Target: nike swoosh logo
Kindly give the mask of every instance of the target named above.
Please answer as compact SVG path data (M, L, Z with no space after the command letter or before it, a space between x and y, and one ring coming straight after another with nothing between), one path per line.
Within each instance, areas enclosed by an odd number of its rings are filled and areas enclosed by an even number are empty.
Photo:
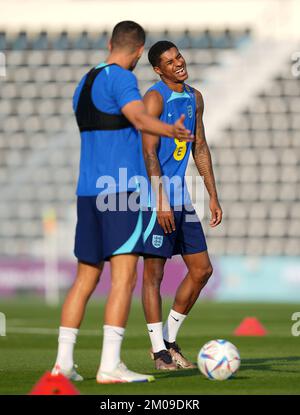
M153 329L149 330L148 329L149 333L153 332Z
M168 117L172 117L173 114L172 113L168 113Z
M114 332L120 336L121 337L123 337L123 335L114 330Z
M178 319L177 319L173 316L171 314L171 316L174 320L178 322L180 320Z

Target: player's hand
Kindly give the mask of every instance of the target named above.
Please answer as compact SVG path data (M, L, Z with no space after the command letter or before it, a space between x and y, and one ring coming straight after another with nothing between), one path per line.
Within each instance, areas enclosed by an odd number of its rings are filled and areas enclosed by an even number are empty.
M173 128L174 131L173 132L174 138L176 138L181 141L185 141L189 142L194 141L194 136L195 135L191 134L191 131L186 129L184 125L184 122L185 116L183 113L178 120L174 123Z
M174 214L168 202L165 201L159 205L157 209L157 219L159 224L163 229L163 230L167 235L167 233L171 233L176 230L175 225Z
M217 198L211 198L209 205L211 212L211 216L210 225L211 227L215 227L221 223L222 219L222 210L220 206L219 202Z

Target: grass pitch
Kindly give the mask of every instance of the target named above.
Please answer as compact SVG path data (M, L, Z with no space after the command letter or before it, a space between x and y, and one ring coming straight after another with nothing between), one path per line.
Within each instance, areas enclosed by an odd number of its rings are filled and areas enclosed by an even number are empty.
M104 301L93 300L88 307L83 325L77 343L75 354L75 360L79 366L79 372L86 380L75 385L82 394L97 394L101 395L118 394L197 394L300 394L300 337L293 337L291 333L292 322L291 317L294 312L300 310L298 305L288 304L227 304L198 301L191 313L182 326L178 339L184 353L195 362L197 353L204 343L212 339L224 338L234 343L240 351L242 364L235 378L221 382L208 380L197 370L180 370L168 373L156 371L148 353L150 346L141 305L136 299L133 303L123 346L122 358L131 370L153 374L156 379L155 383L103 385L99 385L94 381L100 358L100 347L102 343L101 331ZM41 302L23 299L1 302L0 311L5 313L7 320L7 337L0 337L0 394L27 394L45 371L50 370L55 360L57 347L57 328L59 324L60 307L48 307ZM268 335L264 337L234 337L232 332L245 316L254 316L260 319L268 331ZM171 302L164 301L164 316L167 315Z

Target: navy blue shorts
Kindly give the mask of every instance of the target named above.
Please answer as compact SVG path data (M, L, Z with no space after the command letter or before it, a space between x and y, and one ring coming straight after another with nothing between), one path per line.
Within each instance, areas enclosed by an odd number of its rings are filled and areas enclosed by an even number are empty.
M114 211L99 211L96 204L97 196L78 196L77 201L77 219L74 254L80 261L98 265L102 260L108 260L111 256L119 254L135 253L139 254L143 252L142 227L142 210L132 211L129 210L123 211L118 210ZM123 193L124 197L127 198L129 194Z
M181 211L174 210L174 217L176 230L169 234L165 234L162 227L159 224L157 220L156 212L150 209L143 212L143 240L144 246L143 251L146 256L157 256L169 258L176 254L185 255L202 252L207 250L206 241L200 221L194 209L190 206L188 210L183 206Z

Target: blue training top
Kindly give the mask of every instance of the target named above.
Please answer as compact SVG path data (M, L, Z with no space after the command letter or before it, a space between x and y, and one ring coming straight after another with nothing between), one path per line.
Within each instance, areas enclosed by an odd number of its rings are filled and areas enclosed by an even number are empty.
M140 172L140 157L139 134L137 130L133 127L129 127L121 130L103 130L87 131L81 132L81 147L80 168L76 194L79 196L94 196L100 193L113 193L127 191L136 189L135 178ZM120 114L123 107L130 102L142 99L139 91L136 77L132 72L123 68L116 64L113 64L106 67L97 75L92 86L91 97L94 104L98 109L106 113L113 114ZM75 113L81 90L86 78L86 74L81 80L76 89L73 98L73 109ZM119 169L124 169L128 179L119 179ZM95 68L106 66L106 63L102 63ZM128 180L133 177L132 184L128 185Z
M177 138L172 139L161 136L157 153L161 168L163 179L164 187L171 206L191 205L191 202L185 181L185 175L192 144L191 142L180 142ZM180 93L172 90L162 81L159 81L150 88L147 92L154 90L159 92L163 99L163 110L159 120L172 124L184 113L186 118L183 125L194 134L196 123L196 102L195 93L193 89L184 83L184 91ZM155 207L155 199L154 194L151 198L149 191L147 203L150 206ZM143 157L141 157L142 162L141 164L142 176L148 178ZM145 196L142 199L145 206Z

